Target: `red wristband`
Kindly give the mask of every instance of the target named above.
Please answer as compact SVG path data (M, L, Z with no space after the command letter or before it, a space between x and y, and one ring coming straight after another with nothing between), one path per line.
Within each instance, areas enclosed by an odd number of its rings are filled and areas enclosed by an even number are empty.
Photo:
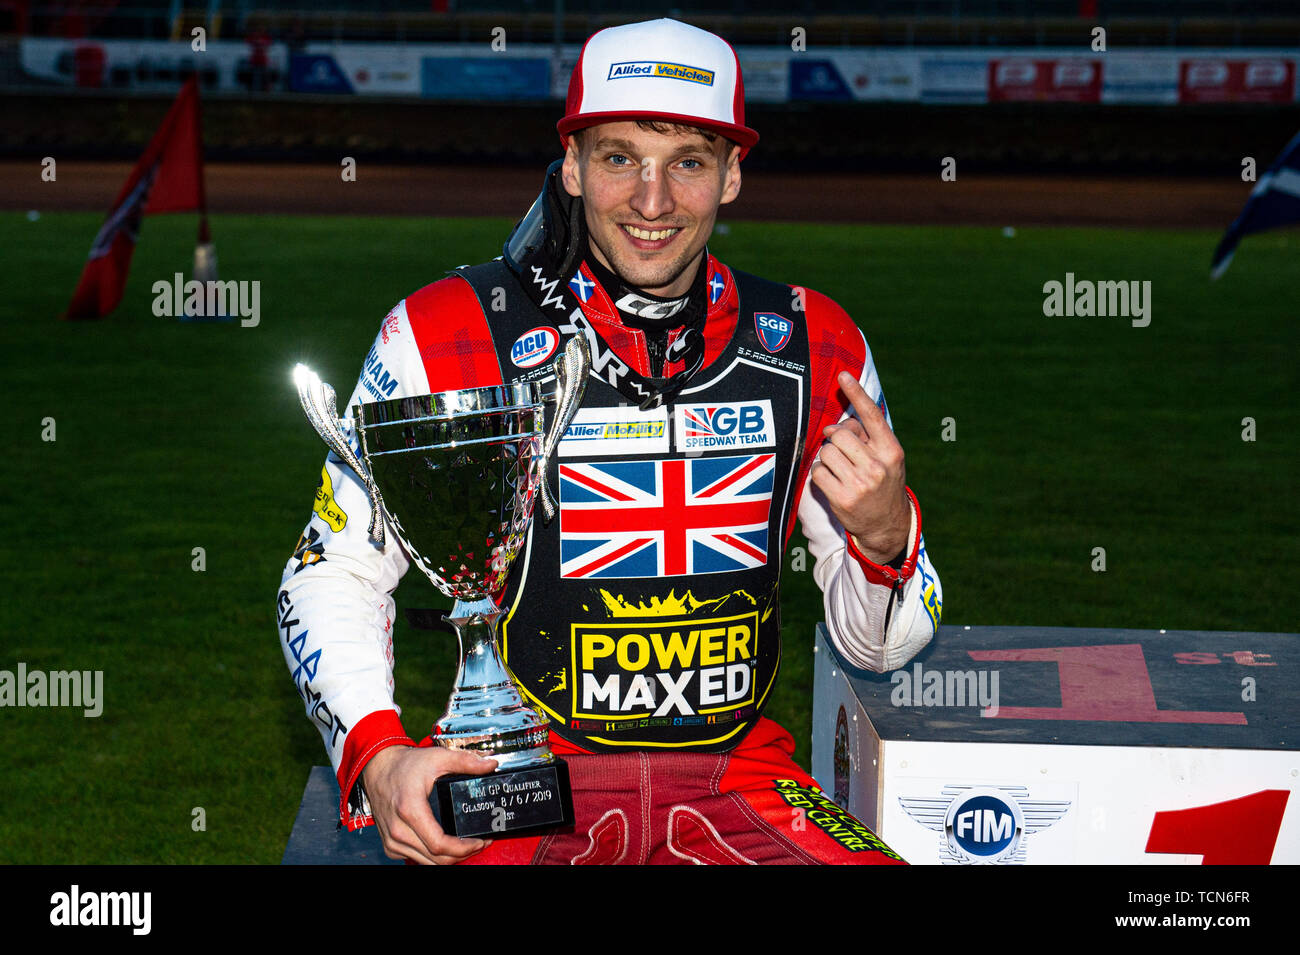
M910 548L901 570L877 563L865 556L857 545L852 534L846 532L847 549L863 570L869 583L892 587L900 580L905 582L913 576L916 567L921 537L921 512L916 497L909 487L904 488L916 517L916 538L910 542Z

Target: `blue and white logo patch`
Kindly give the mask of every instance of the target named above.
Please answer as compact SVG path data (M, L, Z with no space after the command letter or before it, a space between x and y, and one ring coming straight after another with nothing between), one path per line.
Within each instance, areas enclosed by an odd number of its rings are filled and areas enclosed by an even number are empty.
M717 449L771 447L775 445L772 407L769 398L756 401L707 404L677 404L675 408L675 448L679 451L701 451Z
M708 284L710 304L716 304L725 289L725 283L718 272L713 272L710 277Z
M584 276L580 270L574 274L569 283L569 287L575 294L581 302L586 303L594 292L596 282Z
M549 326L539 326L526 331L516 340L511 349L511 359L518 368L531 368L546 362L558 349L559 337L557 330Z
M975 790L971 794L953 801L945 820L945 831L950 844L959 852L976 861L992 862L1012 853L1023 834L1024 820L1017 804L991 792Z
M945 864L1023 864L1026 860L1026 838L1051 826L1067 814L1073 803L1066 799L1033 798L1025 786L973 786L945 785L938 796L899 796L899 802L903 810L919 824L940 833L939 860Z
M793 322L776 313L768 312L756 312L754 318L756 331L760 342L764 349L770 353L776 353L783 349L790 339L793 331Z

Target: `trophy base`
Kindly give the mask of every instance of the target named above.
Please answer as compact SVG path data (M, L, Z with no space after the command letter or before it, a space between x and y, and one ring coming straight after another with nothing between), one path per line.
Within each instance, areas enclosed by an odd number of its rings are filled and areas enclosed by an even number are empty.
M506 838L554 830L574 825L574 816L568 766L562 759L555 758L552 762L518 769L501 769L489 774L478 776L452 774L438 778L429 799L434 815L445 833L460 837Z

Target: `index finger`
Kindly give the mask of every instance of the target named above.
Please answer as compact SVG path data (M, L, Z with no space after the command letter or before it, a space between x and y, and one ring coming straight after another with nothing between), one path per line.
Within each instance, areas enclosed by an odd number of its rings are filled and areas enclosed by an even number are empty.
M888 425L883 413L854 376L849 371L841 371L838 377L839 386L850 402L869 437L879 433L882 426L888 431Z

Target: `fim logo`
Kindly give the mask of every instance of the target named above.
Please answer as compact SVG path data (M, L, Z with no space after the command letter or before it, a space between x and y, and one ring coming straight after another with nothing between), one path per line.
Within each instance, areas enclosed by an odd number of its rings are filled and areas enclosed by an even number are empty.
M1072 804L1067 800L1030 800L1028 788L1020 786L981 787L952 785L944 787L939 797L900 797L899 802L905 812L921 825L941 833L940 857L942 864L1024 864L1027 850L1026 837L1051 826L1067 813Z

